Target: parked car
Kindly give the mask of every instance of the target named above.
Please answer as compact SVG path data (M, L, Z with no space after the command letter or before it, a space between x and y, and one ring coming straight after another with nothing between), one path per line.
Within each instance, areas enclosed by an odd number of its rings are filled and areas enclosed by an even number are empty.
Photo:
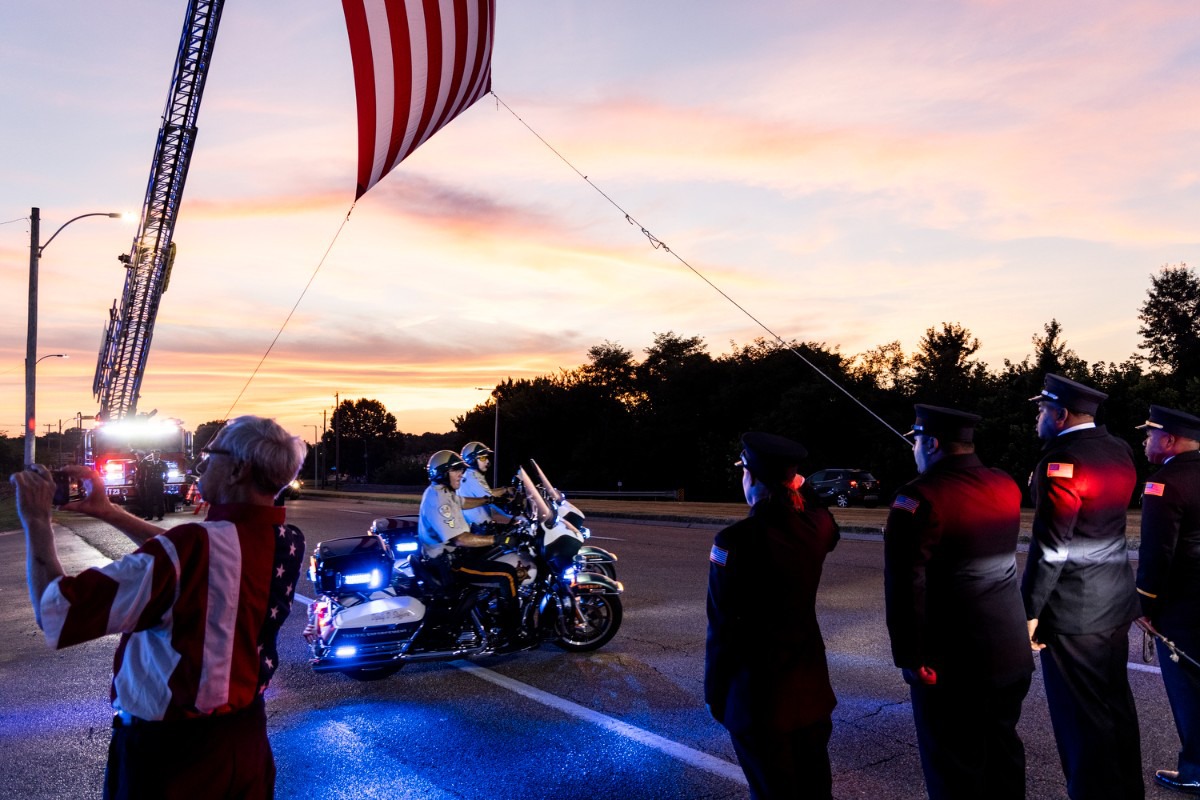
M844 508L859 503L872 508L880 502L880 483L870 472L859 469L826 469L817 472L807 478L808 484L824 502Z

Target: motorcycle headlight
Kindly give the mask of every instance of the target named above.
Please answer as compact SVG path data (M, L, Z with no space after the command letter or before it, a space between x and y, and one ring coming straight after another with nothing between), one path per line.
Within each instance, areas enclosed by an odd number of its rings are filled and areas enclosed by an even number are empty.
M577 569L575 566L570 566L565 569L562 574L562 579L565 583L572 584L576 581Z

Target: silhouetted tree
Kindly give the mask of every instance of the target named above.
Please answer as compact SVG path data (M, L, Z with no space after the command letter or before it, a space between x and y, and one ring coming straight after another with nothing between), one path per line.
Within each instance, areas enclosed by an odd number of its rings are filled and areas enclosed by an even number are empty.
M1183 389L1188 378L1200 375L1200 278L1184 264L1174 267L1164 266L1157 276L1151 275L1151 287L1138 315L1142 323L1138 331L1142 338L1140 346L1150 352L1146 359L1152 367L1169 373L1173 379L1171 383L1176 389Z

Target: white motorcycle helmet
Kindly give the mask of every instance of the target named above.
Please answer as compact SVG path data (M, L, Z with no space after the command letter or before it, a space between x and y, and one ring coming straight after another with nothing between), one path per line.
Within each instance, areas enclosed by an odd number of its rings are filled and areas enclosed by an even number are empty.
M450 450L441 450L434 453L430 458L427 465L427 470L431 483L449 486L449 473L456 468L466 468L466 463L459 455Z
M494 452L482 442L472 441L467 444L462 448L461 455L462 460L468 465L473 468L478 469L477 459L484 456L491 456Z

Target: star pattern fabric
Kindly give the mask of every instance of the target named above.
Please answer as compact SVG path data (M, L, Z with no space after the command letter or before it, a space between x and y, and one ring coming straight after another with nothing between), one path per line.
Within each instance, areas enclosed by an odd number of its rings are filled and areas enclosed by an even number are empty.
M259 645L260 666L258 683L260 695L266 689L278 665L277 636L279 630L290 614L294 586L298 579L304 552L304 538L299 529L292 525L281 525L278 529L275 551L273 576L269 595L267 618L262 630Z

